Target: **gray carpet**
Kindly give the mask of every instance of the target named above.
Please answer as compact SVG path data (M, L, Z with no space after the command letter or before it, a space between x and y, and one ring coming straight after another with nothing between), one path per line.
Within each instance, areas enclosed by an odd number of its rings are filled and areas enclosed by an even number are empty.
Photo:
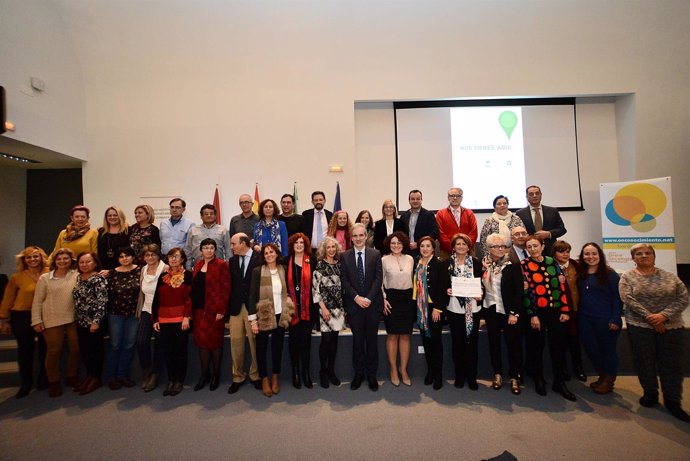
M639 407L640 388L635 377L619 377L614 395L596 396L582 383L570 383L579 400L573 404L550 392L546 398L535 394L530 382L521 396L512 396L507 388L495 392L485 380L476 392L447 385L438 392L416 380L411 387L395 388L386 381L375 394L365 386L354 392L345 384L339 388L295 390L284 377L282 393L269 399L246 384L235 395L228 395L226 382L219 390L193 392L189 386L177 397L162 397L162 387L147 395L137 388L114 391L104 388L82 398L70 392L57 399L48 398L46 392L35 392L21 401L12 398L16 389L0 389L0 459L17 460L203 459L423 459L481 460L508 450L520 460L574 460L690 460L690 425L673 419L663 408L648 409ZM690 384L686 378L684 407L690 410Z

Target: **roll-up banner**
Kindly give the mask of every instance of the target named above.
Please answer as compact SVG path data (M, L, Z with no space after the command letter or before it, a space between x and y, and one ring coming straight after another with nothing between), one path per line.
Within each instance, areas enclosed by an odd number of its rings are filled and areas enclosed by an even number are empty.
M665 177L638 181L600 184L600 196L602 215L603 248L610 266L619 272L626 271L634 267L630 253L630 248L637 243L647 243L654 247L656 255L656 266L673 273L677 273L675 246L675 237L673 219L671 181L671 177Z

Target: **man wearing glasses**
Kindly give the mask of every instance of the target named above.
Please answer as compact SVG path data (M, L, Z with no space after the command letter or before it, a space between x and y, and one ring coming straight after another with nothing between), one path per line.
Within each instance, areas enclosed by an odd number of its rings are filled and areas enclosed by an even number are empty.
M476 218L472 210L465 208L461 206L463 195L462 189L455 187L448 190L448 195L449 207L439 210L436 214L436 221L438 225L441 254L440 255L441 259L448 259L452 251L450 243L454 235L458 233L466 234L470 239L472 243L472 250L476 241L478 236L477 223Z
M241 213L231 218L228 230L230 236L240 233L246 234L248 236L252 236L254 232L254 225L259 221L259 217L252 210L253 201L251 196L248 194L242 194L239 198L239 205L241 209Z
M169 202L170 212L170 218L162 222L160 226L161 250L162 254L166 254L174 247L184 248L186 243L189 229L196 224L183 216L186 209L186 202L180 198L174 198Z

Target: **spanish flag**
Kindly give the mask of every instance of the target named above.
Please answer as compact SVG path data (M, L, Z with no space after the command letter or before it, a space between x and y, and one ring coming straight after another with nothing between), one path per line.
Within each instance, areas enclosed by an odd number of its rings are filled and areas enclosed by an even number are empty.
M259 195L258 183L255 184L254 198L253 202L252 211L256 214L258 214L260 200Z

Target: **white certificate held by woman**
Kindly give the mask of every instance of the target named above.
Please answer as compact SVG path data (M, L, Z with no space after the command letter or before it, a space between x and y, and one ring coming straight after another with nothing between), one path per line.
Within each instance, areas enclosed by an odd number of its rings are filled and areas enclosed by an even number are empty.
M454 276L452 278L451 285L453 296L475 298L482 296L481 283L481 279L476 277L471 278Z

